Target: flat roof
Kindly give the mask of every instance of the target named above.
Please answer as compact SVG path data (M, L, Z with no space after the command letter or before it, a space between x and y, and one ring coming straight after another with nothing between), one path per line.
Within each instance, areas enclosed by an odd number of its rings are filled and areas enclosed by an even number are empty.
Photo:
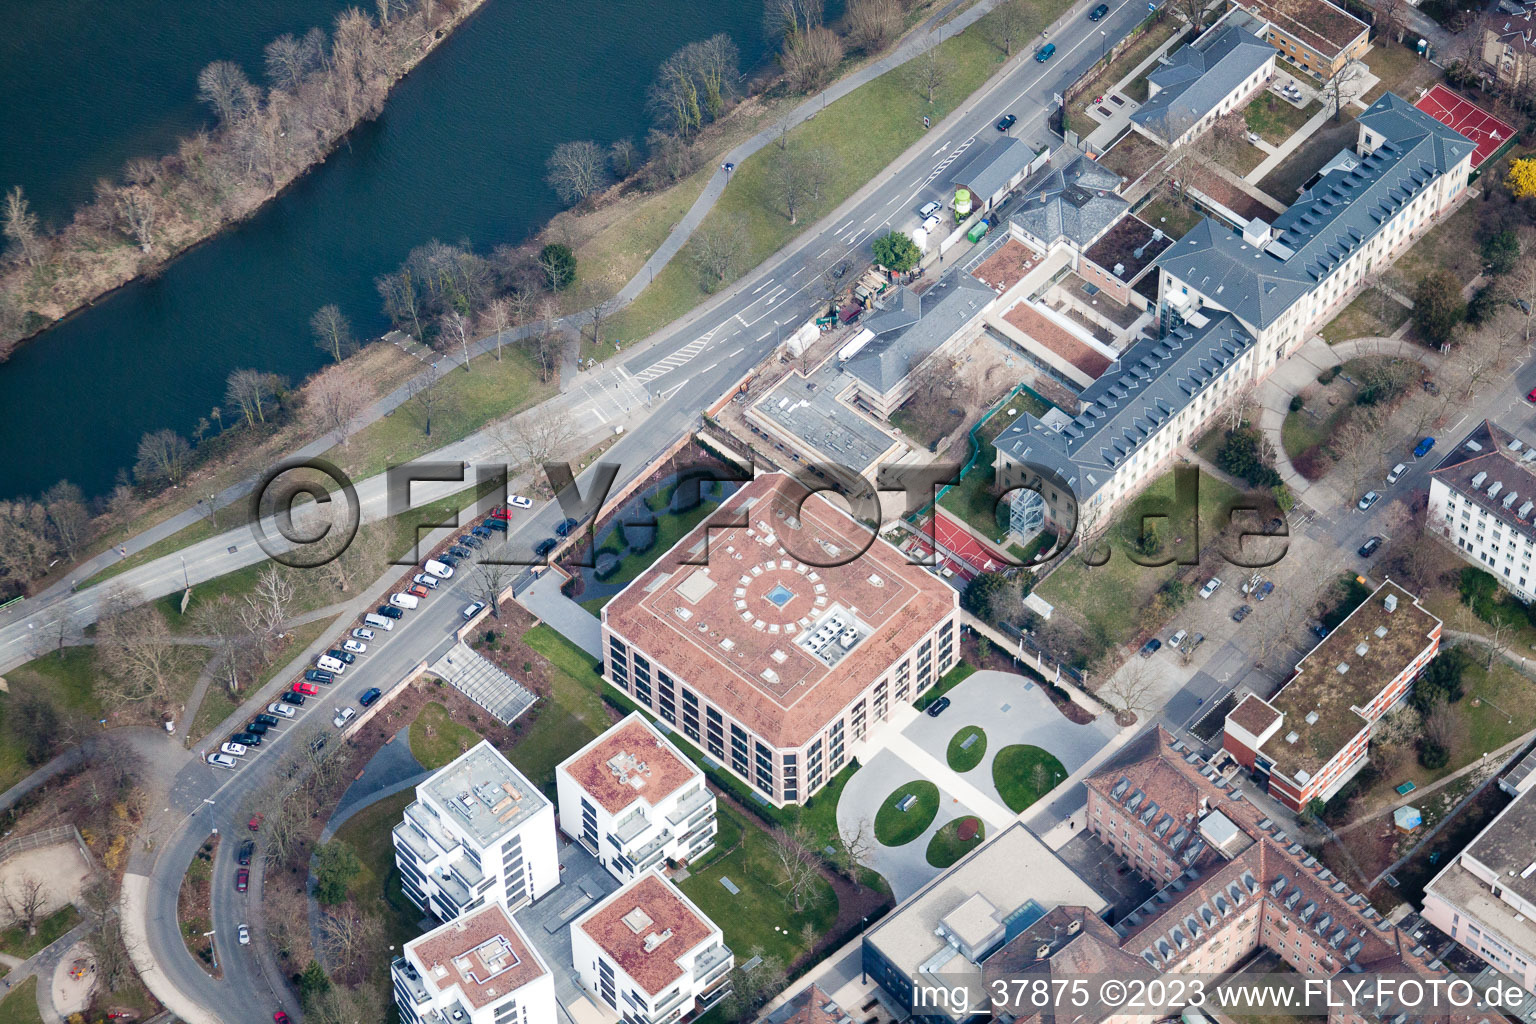
M1113 276L1117 263L1125 269L1117 278L1130 284L1174 241L1161 229L1154 228L1135 215L1127 213L1115 222L1083 255Z
M549 804L547 798L488 741L482 741L418 785L418 796L430 796L441 812L446 809L448 818L471 835L483 846L489 845Z
M711 937L714 924L673 885L652 870L618 890L572 924L582 929L614 962L651 996L659 994L684 974L678 960Z
M486 1006L547 974L547 970L501 903L490 903L482 908L440 926L405 944L403 952L421 974L426 984L440 994L457 987L463 1001L475 1008Z
M1463 853L1496 872L1501 878L1501 885L1531 903L1536 903L1536 801L1522 796L1514 801L1470 843Z
M1256 8L1259 15L1280 31L1330 59L1334 59L1353 42L1368 31L1368 25L1326 0L1285 0L1281 3L1270 0L1232 0L1233 5L1249 10Z
M956 592L824 499L783 473L763 475L744 486L602 609L604 625L676 678L774 745L786 747L805 743L923 636L952 615L959 601Z
M639 799L653 806L695 779L702 779L702 772L681 754L637 712L633 712L562 763L559 768L611 814L617 814Z
M1227 721L1237 725L1256 737L1261 736L1279 717L1279 712L1256 694L1250 693L1227 715Z
M878 461L900 442L878 423L838 397L857 385L855 378L839 366L834 356L830 355L805 377L791 372L750 407L750 414L770 422L803 444L810 452L860 473Z
M1286 776L1302 783L1296 772L1316 773L1369 722L1359 711L1379 695L1430 642L1440 629L1441 621L1422 607L1413 595L1389 579L1297 664L1294 676L1267 702L1285 717L1282 726L1263 746L1263 751ZM1396 611L1386 610L1388 597L1396 598Z

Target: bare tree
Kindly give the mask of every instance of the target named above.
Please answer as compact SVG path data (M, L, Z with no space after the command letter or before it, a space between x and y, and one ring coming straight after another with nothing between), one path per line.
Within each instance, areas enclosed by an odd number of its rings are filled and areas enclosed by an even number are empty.
M321 914L320 931L322 947L328 961L337 966L340 976L352 980L358 980L368 969L367 956L375 951L383 933L382 922L377 914L363 912L350 902L334 914Z
M249 426L253 427L259 422L265 423L268 406L274 402L283 382L278 375L250 369L235 369L228 377L226 391L226 403L239 407Z
M1365 480L1380 470L1381 456L1381 417L1372 409L1361 407L1355 409L1348 423L1338 431L1332 446L1337 453L1337 465L1346 480L1351 500L1361 494Z
M455 347L459 348L465 372L472 372L472 365L467 343L471 340L472 331L469 319L457 309L452 309L439 320L439 339L442 345L449 348Z
M568 414L541 406L490 426L488 431L517 473L535 470L546 463L566 458L577 439L576 425Z
M122 937L116 895L106 881L95 881L85 891L82 898L87 917L93 928L88 940L92 950L97 976L110 994L116 991L129 976L131 963Z
M772 156L768 172L769 194L792 224L797 224L801 208L809 201L810 187L810 175L804 153L797 147L792 147Z
M602 328L614 308L614 291L601 281L589 280L582 284L580 291L580 298L594 345L602 345Z
M488 302L480 314L480 329L483 334L494 339L496 360L502 362L503 334L512 326L512 304L507 297L498 297Z
M813 92L825 86L842 60L843 50L841 39L830 29L819 27L790 35L786 40L784 49L779 59L790 88L800 92Z
M1324 84L1324 92L1333 108L1333 117L1336 122L1341 120L1343 106L1353 102L1357 97L1359 83L1367 75L1369 70L1365 63L1357 59L1350 59L1330 78Z
M639 168L642 162L640 151L631 138L623 138L613 142L608 149L608 166L615 177L622 181L632 176Z
M866 860L875 847L875 842L872 823L868 816L861 816L848 828L839 827L835 849L835 855L838 867L851 881L858 892L862 887L861 873Z
M38 217L31 210L21 188L17 185L8 192L5 200L4 233L24 261L31 266L37 266L43 256Z
M1098 695L1109 703L1119 713L1117 717L1133 720L1138 716L1155 710L1155 678L1145 659L1133 657L1123 664L1100 685Z
M607 166L604 152L595 142L585 140L559 143L546 163L546 179L564 204L571 205L579 204L605 187Z
M1240 383L1221 413L1223 424L1227 430L1234 430L1243 425L1255 400L1257 388L1256 383L1249 379Z
M433 417L444 409L451 400L451 396L447 388L443 386L441 374L435 361L428 369L414 378L407 384L408 400L420 414L425 436L431 437Z
M746 239L739 222L726 218L721 222L703 224L695 233L690 243L690 254L706 291L711 291L735 277L746 248Z
M356 350L357 345L352 336L350 324L336 304L327 304L316 311L310 318L310 326L317 348L328 353L339 363Z
M423 311L422 296L413 275L407 267L393 273L382 275L375 279L375 286L381 296L384 312L398 329L408 329L415 338L420 339L423 335L422 321Z
M922 52L908 63L907 72L910 81L918 93L925 96L927 103L931 105L935 102L937 93L949 79L953 71L953 64L939 49L936 44L931 43Z
M1449 752L1455 735L1456 727L1456 716L1443 701L1434 704L1422 717L1423 736L1431 742Z
M1179 16L1189 24L1195 26L1197 33L1205 27L1208 7L1210 6L1210 0L1176 0L1174 7Z
M28 935L35 935L37 920L48 901L48 889L42 880L31 874L23 874L0 883L0 895L3 899L13 921L26 929Z
M815 859L808 851L808 847L814 840L806 826L798 823L790 828L778 827L773 830L770 837L771 858L781 878L777 886L783 892L795 913L803 912L819 878L819 873Z
M239 65L229 61L216 61L204 67L198 75L199 98L210 104L222 125L231 125L243 119L253 112L258 102L258 94Z
M848 35L855 46L870 54L878 53L886 49L900 35L904 25L904 14L900 0L849 0L845 16ZM1012 4L1018 0L1008 0Z
M991 20L993 41L1004 51L1006 57L1011 58L1016 47L1024 41L1030 19L1030 13L1023 0L1003 0L993 9Z
M152 252L155 227L158 209L154 196L145 188L137 186L128 186L112 190L113 205L122 231L137 243L141 251L146 254Z
M335 364L324 369L304 388L306 413L311 425L323 435L330 435L336 443L346 446L359 416L370 400L367 385L351 367L344 364Z
M30 636L29 653L34 657L42 657L48 654L53 654L62 657L65 648L78 643L82 635L80 630L67 613L59 612L47 617ZM98 665L101 658L98 653Z
M824 18L824 0L768 0L764 5L765 28L770 37L791 36L809 31L822 26Z
M169 704L171 689L184 662L181 648L176 644L163 615L155 605L145 603L142 593L123 587L113 587L100 604L96 626L96 662L105 678L97 684L112 704L119 705L148 702L158 705Z
M1406 21L1405 0L1377 0L1374 11L1374 20L1380 33L1387 36L1397 43L1401 43L1407 26Z
M72 556L80 545L87 539L91 529L90 515L81 489L68 481L61 481L44 492L41 499L41 504L48 517L49 534L59 549Z
M137 448L138 458L135 467L135 476L142 481L165 482L177 486L184 478L191 449L187 440L169 428L144 434Z
M703 111L700 105L699 85L690 63L684 52L679 50L662 63L648 93L648 105L664 131L680 139L687 140L695 135L703 123Z
M509 588L520 570L519 566L493 561L481 561L476 563L473 581L477 599L484 602L490 610L493 618L500 618L501 594Z
M558 379L560 368L568 341L567 337L558 325L555 316L555 308L552 303L545 303L540 316L540 323L524 341L525 349L534 362L542 382L548 383Z
M1512 640L1516 634L1516 626L1510 622L1500 618L1486 626L1483 634L1487 641L1485 646L1487 655L1485 669L1492 670L1495 659L1508 653L1510 649Z

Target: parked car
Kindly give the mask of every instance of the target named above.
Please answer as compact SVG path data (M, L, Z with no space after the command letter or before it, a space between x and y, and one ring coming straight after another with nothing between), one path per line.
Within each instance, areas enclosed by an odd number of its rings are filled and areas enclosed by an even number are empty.
M471 619L486 607L485 602L479 601L473 601L464 607L461 613L463 618L467 620Z
M240 846L237 855L237 861L240 866L249 866L253 857L255 845L254 840L246 839Z
M378 614L376 610L375 612L364 615L363 620L369 627L387 632L392 631L393 627L393 622L391 618Z
M465 560L472 557L472 552L468 549L462 546L455 544L449 548L446 554L457 560ZM450 564L458 564L456 561Z
M1331 632L1328 627L1318 622L1310 627L1311 632L1319 639L1326 639Z
M439 579L432 575L425 573L418 573L412 577L412 583L430 590L435 590L439 584Z
M271 728L265 723L253 721L244 726L247 733L262 736Z
M268 712L281 718L292 719L296 717L297 713L296 709L290 705L279 702L274 702L268 705Z
M1223 586L1223 581L1218 577L1212 577L1202 588L1199 592L1199 596L1203 599L1208 599Z
M318 686L313 682L306 680L294 684L294 692L308 696L312 696L317 695L319 691Z
M1191 655L1205 640L1204 634L1197 632L1190 637L1183 648L1183 652L1186 656Z
M1105 3L1099 3L1088 15L1090 21L1097 22L1107 15L1109 11L1109 6Z
M558 536L563 538L567 536L579 525L577 520L573 518L567 517L555 527L555 531Z
M1527 400L1532 402L1536 402L1536 388L1533 388L1526 396Z
M1357 502L1357 509L1363 511L1367 511L1379 500L1380 496L1376 491L1369 491Z
M484 541L479 537L471 533L472 534L461 535L456 542L458 545L473 549L480 549L483 545Z
M242 744L226 741L220 746L220 752L233 757L243 757L248 752L248 748Z
M1356 553L1361 557L1369 557L1375 553L1380 547L1383 541L1382 537L1378 535L1373 535L1364 542L1360 547Z
M491 535L491 529L488 525L482 524L474 527L471 532L473 536L485 539L489 539Z
M930 216L937 214L941 209L941 204L937 201L929 201L922 205L917 211L920 218L926 219Z
M451 578L454 570L451 566L436 559L429 559L424 563L423 568L425 572L440 579L444 579Z
M409 610L413 610L419 606L419 598L414 595L407 593L395 593L390 595L389 601L392 606Z
M1231 618L1235 622L1241 622L1249 615L1252 610L1251 606L1247 604L1243 604L1233 611Z
M1255 600L1261 602L1267 598L1273 591L1275 586L1273 582L1265 580L1254 589L1254 594Z
M495 531L506 533L508 529L507 522L502 519L491 519L487 521L486 526Z
M242 923L238 926L237 935L239 944L243 946L250 944L250 932L247 924Z
M348 652L355 654L367 653L367 645L360 641L353 639L346 639L343 644L343 649Z
M373 630L364 628L354 628L351 632L351 636L356 639L363 641L373 641L376 635Z
M490 511L488 522L494 522L499 521L504 522L510 519L512 514L511 510L506 506L499 505Z
M346 667L345 663L335 658L325 655L319 655L316 659L316 667L321 670L331 673L335 675L339 675L344 672Z
M1149 658L1161 648L1162 642L1155 637L1148 640L1141 648L1139 652L1140 656L1144 658Z
M376 614L384 618L396 620L403 618L403 611L396 607L387 604L379 606L376 610Z
M1433 448L1436 443L1436 439L1431 436L1427 436L1418 443L1413 452L1414 457L1421 458L1426 455Z
M229 769L233 769L237 767L238 763L234 757L228 754L220 752L217 752L207 755L207 763L213 766Z
M1405 464L1399 463L1394 466L1387 476L1386 481L1387 485L1395 484L1400 477L1405 473L1407 468Z
M446 552L439 555L437 561L451 569L455 569L459 565L460 557L450 552Z
M236 890L243 893L248 891L250 874L249 870L245 868L241 868L237 872L235 884Z
M926 712L930 717L937 717L943 713L951 704L951 700L946 696L941 696L927 707Z
M274 1012L273 1017L274 1024L291 1024L289 1016L284 1012L280 1010Z
M1035 60L1042 63L1046 62L1053 56L1056 51L1056 45L1053 43L1048 43L1040 49L1035 56Z
M262 739L259 735L242 731L236 733L231 736L229 741L235 743L248 747L255 747L261 745Z
M1188 635L1188 631L1184 629L1180 629L1169 638L1168 645L1171 649L1177 649L1181 646Z
M290 691L281 695L280 700L284 703L294 706L302 706L307 699L303 694Z
M328 656L341 662L346 665L350 665L356 663L356 655L344 649L332 649L327 652Z
M520 495L510 495L508 501L511 506L526 509L533 507L533 502L529 499Z
M259 713L254 719L254 723L264 725L274 728L281 724L278 717L269 713Z
M308 669L304 675L304 679L309 682L316 683L330 684L334 682L335 677L333 673L320 669Z
M356 714L355 709L349 706L340 708L333 717L333 725L338 729L344 727Z
M428 597L431 591L425 586L421 584L413 583L406 589L405 593L418 598L424 598Z
M372 687L365 691L359 698L359 703L366 708L379 699L382 695L382 691L376 687Z
M534 550L536 555L540 557L546 556L557 547L559 542L556 538L546 538L537 545Z
M996 129L1000 132L1007 133L1014 125L1018 120L1016 116L1010 113L1001 118L996 124Z

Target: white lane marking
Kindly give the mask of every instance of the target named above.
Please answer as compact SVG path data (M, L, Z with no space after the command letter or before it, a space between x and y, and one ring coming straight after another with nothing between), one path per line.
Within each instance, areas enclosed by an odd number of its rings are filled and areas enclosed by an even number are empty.
M718 361L715 363L713 363L701 370L700 373L707 373L713 370L719 365Z
M745 350L742 348L738 348L729 354L726 358L731 358L740 354ZM768 337L768 334L764 334L759 340Z
M833 247L829 246L820 253L818 254L817 259L824 257L827 253L831 252Z
M766 280L751 292L751 294L756 295L764 289L768 287L773 283L773 279L771 277Z
M791 280L803 273L807 268L802 266L793 273L789 275Z
M733 318L744 326L750 326L750 324L744 319L740 313L736 313Z
M775 332L769 331L763 334L755 340L760 342L760 341L764 340L770 336ZM741 351L739 348L737 351ZM732 353L733 356L736 353Z

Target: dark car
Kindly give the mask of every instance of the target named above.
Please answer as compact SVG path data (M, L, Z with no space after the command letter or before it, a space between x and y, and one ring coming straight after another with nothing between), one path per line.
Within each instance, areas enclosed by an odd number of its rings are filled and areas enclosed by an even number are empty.
M1361 557L1369 557L1377 551L1383 542L1382 536L1372 536L1359 547L1357 554Z
M403 618L403 611L395 606L386 604L379 606L376 610L376 614L393 619L399 619Z
M258 734L246 731L242 731L232 735L229 741L250 747L260 746L262 742L262 736Z
M559 542L556 538L546 538L537 545L534 550L536 555L541 557L547 555L557 547Z
M290 691L283 693L279 699L283 703L297 707L303 705L307 698L302 694Z
M349 665L356 663L356 654L340 649L332 649L327 652L327 655Z
M236 890L243 893L248 891L250 874L249 870L245 868L241 868L237 873L235 883Z
M470 534L462 535L457 539L456 543L461 546L465 546L472 549L478 549L482 547L484 542L481 538L472 533Z
M359 698L359 702L363 707L367 707L378 700L382 694L381 689L374 687L365 691Z
M322 733L315 736L309 744L309 748L312 753L316 753L323 749L327 742L328 738L326 734Z
M437 561L450 567L456 568L459 563L459 556L446 552L437 557Z
M1241 622L1251 613L1252 609L1251 605L1243 604L1238 607L1232 614L1233 621L1237 622Z
M1090 21L1097 22L1107 15L1109 11L1109 6L1104 3L1099 3L1088 15Z
M1440 390L1436 382L1431 379L1425 379L1421 381L1421 386L1424 391L1431 395L1438 395Z
M487 529L487 537L493 531L505 533L508 529L507 522L501 519L492 519L487 521L486 525Z
M1144 658L1149 658L1160 649L1162 645L1162 640L1155 638L1151 638L1141 648L1139 652L1140 656Z
M270 730L271 727L265 723L254 720L245 727L245 731L258 736L263 735Z
M472 554L470 550L456 544L449 548L447 554L459 560L471 558Z
M1329 628L1317 622L1310 627L1312 633L1320 639L1326 639L1330 632Z
M1056 45L1053 43L1048 43L1035 54L1035 60L1042 63L1047 61L1053 56L1056 51Z
M576 519L568 517L555 527L556 534L560 537L566 537L579 525Z
M1254 591L1254 596L1256 600L1261 602L1267 598L1274 589L1274 584L1270 581L1265 580Z
M947 697L941 696L926 708L926 713L931 717L937 717L950 706L951 700Z
M329 684L334 682L335 677L333 673L320 669L307 669L304 674L304 679L310 682Z
M491 529L487 523L474 527L471 533L476 536L486 539L490 538L491 533Z
M243 866L249 866L251 862L255 845L254 840L246 840L241 844L237 857L238 863Z
M274 728L280 725L281 721L278 717L268 713L263 713L255 716L254 722L266 725L270 728Z
M996 123L996 129L1000 132L1006 133L1012 128L1017 121L1016 115L1011 114L1007 114Z

